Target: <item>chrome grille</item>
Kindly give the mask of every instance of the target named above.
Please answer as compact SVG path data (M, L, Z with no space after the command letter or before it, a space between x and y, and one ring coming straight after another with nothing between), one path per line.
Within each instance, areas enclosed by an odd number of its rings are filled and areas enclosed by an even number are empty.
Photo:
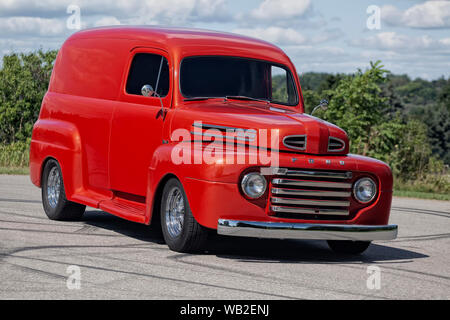
M307 139L306 135L293 135L291 136L287 136L283 138L283 143L286 147L297 150L306 150Z
M295 170L281 168L275 172L276 176L272 179L271 184L270 209L277 216L288 218L302 218L303 214L307 218L324 218L324 216L337 216L344 217L349 216L350 199L352 183L351 185L352 172L346 172L319 171Z
M328 146L328 152L340 152L344 150L345 148L345 143L343 140L333 137L329 137Z

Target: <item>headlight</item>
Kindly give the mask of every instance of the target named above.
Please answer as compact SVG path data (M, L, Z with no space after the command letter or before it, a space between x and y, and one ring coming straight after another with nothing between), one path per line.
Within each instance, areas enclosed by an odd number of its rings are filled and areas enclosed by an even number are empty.
M371 178L366 177L364 178L358 179L354 185L353 190L354 195L357 200L362 203L368 203L374 199L376 195L377 191L377 188L375 183Z
M259 173L253 172L252 173L246 174L243 178L241 182L241 186L242 190L247 197L254 199L261 198L259 197L263 196L266 190L267 184L265 177Z

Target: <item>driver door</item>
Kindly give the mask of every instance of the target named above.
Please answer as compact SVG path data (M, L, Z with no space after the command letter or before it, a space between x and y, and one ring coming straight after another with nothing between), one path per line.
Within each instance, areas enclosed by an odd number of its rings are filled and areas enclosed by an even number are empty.
M162 118L161 100L165 108L170 108L172 89L172 69L168 53L162 50L143 48L139 48L131 51L128 64L121 91L112 119L109 156L110 184L112 191L143 197L146 195L148 170L155 149L162 144L162 135L164 122ZM160 96L161 101L157 96L142 96L142 89L144 85L148 91L149 86Z

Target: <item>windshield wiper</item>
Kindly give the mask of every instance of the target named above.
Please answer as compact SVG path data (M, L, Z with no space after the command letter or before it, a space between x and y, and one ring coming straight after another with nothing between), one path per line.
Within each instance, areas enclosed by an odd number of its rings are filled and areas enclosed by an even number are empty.
M186 98L182 101L199 101L213 99L222 98L220 97L189 97L191 98Z
M269 100L254 98L246 96L226 96L225 99L241 100L254 101L264 102L268 104L271 102Z
M271 102L268 100L254 98L246 96L227 96L223 97L194 97L186 98L182 101L199 101L213 99L222 99L220 98L227 100L229 99L234 100L256 101L263 102L268 104Z

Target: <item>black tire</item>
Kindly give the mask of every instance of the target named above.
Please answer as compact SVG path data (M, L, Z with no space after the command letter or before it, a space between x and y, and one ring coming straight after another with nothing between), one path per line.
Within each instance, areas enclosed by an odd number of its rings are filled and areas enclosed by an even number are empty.
M341 254L348 254L357 255L362 253L368 248L371 243L370 241L346 241L334 240L330 240L328 241L327 241L330 248L335 252Z
M54 220L61 220L65 221L72 220L79 220L84 214L86 206L76 203L68 201L65 194L64 183L63 181L61 168L56 160L51 159L46 162L43 172L41 187L42 201L44 210L49 219ZM54 202L51 203L48 196L49 192L49 177L50 173L55 174L59 174L60 179L59 188L55 186L54 190L59 190L59 196L54 197Z
M195 219L191 212L187 198L181 183L176 178L172 178L165 184L161 198L160 213L161 227L163 234L164 240L171 250L178 252L197 252L203 250L206 243L208 234L208 229L200 225ZM182 224L178 235L173 235L174 231L170 231L165 218L169 219L166 214L166 209L168 205L168 197L173 192L178 192L180 201L184 201L184 220Z

